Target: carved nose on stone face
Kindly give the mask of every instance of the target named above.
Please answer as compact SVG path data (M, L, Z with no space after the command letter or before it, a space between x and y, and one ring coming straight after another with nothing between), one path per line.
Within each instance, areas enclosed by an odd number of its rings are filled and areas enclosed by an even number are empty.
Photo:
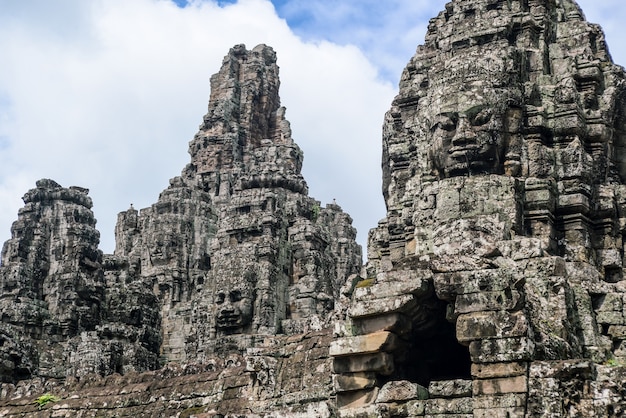
M458 123L456 131L452 139L452 146L459 147L476 143L476 134L472 129L469 120L465 117L460 117Z

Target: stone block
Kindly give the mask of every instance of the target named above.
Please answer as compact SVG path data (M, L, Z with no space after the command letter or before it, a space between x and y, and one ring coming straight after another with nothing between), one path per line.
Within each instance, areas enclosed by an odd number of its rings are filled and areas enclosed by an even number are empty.
M579 212L584 214L588 212L590 207L589 197L581 193L574 193L570 194L560 194L558 198L557 207L561 210L571 212Z
M611 311L603 311L597 313L596 317L596 321L601 324L614 325L626 325L626 319L624 316L623 312Z
M380 331L375 333L359 336L342 338L332 342L329 351L330 356L336 357L359 354L366 354L380 352L389 352L394 350L397 346L398 340L395 334L385 331Z
M495 312L477 312L460 315L457 320L456 325L456 332L457 340L461 343L468 343L474 340L498 338L505 338L526 336L528 329L528 323L526 317L523 312L519 311L511 313L507 312Z
M527 400L527 393L512 393L510 394L498 395L476 396L473 397L473 405L474 409L485 409L508 408L525 407Z
M348 315L353 319L378 315L391 313L404 312L409 312L416 307L416 300L412 294L390 297L389 297L372 300L361 301L354 303L348 311Z
M425 413L424 418L474 418L473 414L465 414L459 413L461 414L426 414Z
M472 341L469 345L469 349L472 362L477 363L490 363L505 362L528 361L534 357L535 345L533 341L526 337L521 337L517 338L491 339Z
M407 316L400 313L389 313L383 315L361 318L357 318L353 319L353 332L358 335L368 334L380 331L388 331L400 336L410 333L412 324L411 323Z
M357 408L365 406L371 404L375 401L378 394L379 390L378 388L371 388L373 389L368 389L350 392L338 393L337 396L337 406L340 408Z
M527 276L535 275L540 277L561 276L567 275L567 266L565 260L561 257L554 256L550 257L534 258L525 263L524 271Z
M357 287L354 291L354 299L358 301L371 300L384 298L408 294L412 294L421 295L427 293L430 287L430 283L429 280L422 278L411 278L410 281L404 282L381 282L365 287Z
M477 293L461 294L456 297L455 304L455 313L460 314L487 311L500 311L504 310L511 311L519 310L523 302L523 297L519 291L508 288L504 290L493 292L486 291Z
M510 363L490 363L486 364L482 363L474 363L471 367L471 373L474 378L484 379L519 376L526 375L528 371L528 363L522 362L514 362Z
M427 401L421 400L416 400L414 401L410 401L405 404L406 408L407 416L410 417L416 417L424 415L425 411L425 402Z
M473 414L474 418L526 418L526 408L522 406L522 407L499 408L481 409L476 409L473 411L474 415Z
M423 400L428 398L428 392L426 388L415 383L407 381L390 381L381 388L376 401L378 403L385 403L401 401L418 400Z
M339 374L363 372L376 372L385 375L390 375L394 370L393 356L387 353L381 352L380 353L368 354L351 356L339 357L334 358L333 363L333 369L334 373Z
M535 361L530 364L529 377L538 379L555 378L562 380L581 379L593 379L596 374L596 369L600 366L596 366L593 362L586 360L565 360L563 361Z
M376 375L372 372L361 372L357 373L333 375L333 385L336 392L343 392L359 390L373 388L376 384Z
M459 218L460 212L460 197L459 190L455 187L448 188L443 188L437 196L435 214L436 218L442 220Z
M454 414L471 414L473 410L472 397L463 397L465 398L439 399L430 399L425 402L425 415Z
M340 409L335 413L338 418L355 418L372 417L376 417L380 416L380 409L379 405L371 404L365 406L348 408Z
M545 251L549 249L549 243L544 239L533 237L517 237L513 240L508 240L500 241L497 245L504 257L510 258L516 261L538 257L542 257L545 255Z
M551 212L554 210L556 203L554 185L547 180L542 184L528 184L528 180L536 180L528 178L524 197L525 199L524 206L525 210L547 210Z
M518 376L514 377L501 378L482 380L473 380L473 396L494 395L513 393L524 393L528 391L528 380L526 376Z
M487 291L500 291L514 288L519 279L512 271L501 269L495 270L490 268L486 270L464 271L449 273L438 273L434 275L434 286L438 299L453 301L457 295L476 293L481 293Z
M618 293L608 293L598 298L595 304L595 310L598 312L613 311L617 311L622 312L624 303L624 298L622 294Z
M454 379L456 380L434 381L429 383L428 391L431 398L454 398L471 396L472 392L472 380Z

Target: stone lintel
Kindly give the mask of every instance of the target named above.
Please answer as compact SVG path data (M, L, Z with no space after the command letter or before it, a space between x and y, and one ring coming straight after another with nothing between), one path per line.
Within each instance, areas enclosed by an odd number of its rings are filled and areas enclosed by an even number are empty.
M469 345L469 349L472 362L477 363L493 363L504 362L527 361L531 360L534 356L535 344L529 337L517 337L516 338L488 339L472 341Z
M409 277L404 281L391 281L379 282L370 286L358 287L354 290L354 298L358 301L372 300L390 297L396 297L400 295L412 294L421 295L427 293L430 288L430 283L429 276L433 276L431 272L427 278L417 277Z
M523 297L519 291L508 288L500 291L489 291L465 294L458 295L455 301L455 314L461 314L485 311L499 311L504 310L511 311L518 310L523 302Z
M478 293L486 291L500 291L514 287L518 279L513 271L506 271L490 269L469 271L446 273L437 273L434 277L434 282L436 294L439 299L453 301L457 295L474 293Z
M373 300L361 301L356 303L349 309L348 313L351 318L360 318L390 313L403 312L410 312L416 305L416 300L412 294L408 294L406 295L387 297Z

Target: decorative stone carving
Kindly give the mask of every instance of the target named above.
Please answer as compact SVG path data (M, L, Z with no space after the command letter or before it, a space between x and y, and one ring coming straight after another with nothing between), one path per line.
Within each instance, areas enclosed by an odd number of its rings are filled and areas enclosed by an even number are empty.
M156 369L169 362L196 363L210 362L216 355L242 355L269 336L329 329L341 287L361 268L361 252L351 218L335 203L323 207L307 194L307 186L301 174L303 154L293 140L278 94L278 68L274 51L263 44L250 51L241 45L234 47L225 58L220 72L212 77L209 110L196 136L189 144L191 160L180 176L172 179L155 204L139 211L132 207L118 215L115 254L105 256L97 249L99 237L86 188L64 188L51 180L42 180L24 196L25 205L12 229L13 237L4 246L0 271L0 316L0 362L1 380L9 382L35 376L54 377L121 374Z
M0 308L0 416L20 416L37 413L34 400L45 388L61 395L64 401L53 407L55 414L84 415L93 410L110 415L343 417L384 416L421 417L617 417L625 414L626 324L623 262L626 204L625 121L626 73L611 62L600 28L586 22L574 0L452 0L430 24L426 39L403 73L399 93L384 119L383 170L387 215L369 235L368 263L362 271L350 218L334 203L323 208L309 196L301 174L302 154L293 139L278 97L278 69L274 52L266 46L232 48L213 80L209 110L190 146L191 162L150 208L123 211L118 218L115 255L102 255L97 249L97 233L86 190L43 180L24 197L25 203L2 254Z
M626 178L623 161L625 72L611 61L600 28L586 22L575 1L478 1L454 0L430 23L424 46L420 46L402 74L399 93L385 117L383 133L383 190L388 214L369 235L367 274L356 285L341 346L333 346L336 380L352 371L339 366L358 360L357 343L385 331L404 337L405 346L392 350L381 348L367 356L393 356L393 374L362 366L358 372L378 375L378 381L409 381L423 386L440 387L448 382L472 380L472 398L427 400L424 414L471 414L475 416L537 416L541 404L554 407L556 393L533 388L546 383L526 375L535 365L560 370L559 362L575 359L596 364L623 362L622 338L612 325L621 321L623 307L610 301L623 298L623 196ZM552 416L568 416L574 409L587 416L609 416L609 408L591 406L598 399L578 391L570 406L550 409ZM347 385L338 389L338 403L350 410L355 393ZM357 406L382 411L388 407L370 400ZM425 286L410 289L415 277L423 278ZM344 412L343 416L358 416L358 409ZM533 394L528 403L517 394Z

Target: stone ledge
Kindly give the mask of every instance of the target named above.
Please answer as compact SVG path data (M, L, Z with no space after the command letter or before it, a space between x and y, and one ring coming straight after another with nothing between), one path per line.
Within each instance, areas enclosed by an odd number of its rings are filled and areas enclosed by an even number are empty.
M385 331L381 331L362 336L346 337L332 342L330 346L329 355L335 357L359 354L366 354L380 352L388 352L392 351L397 347L398 341L395 334Z

